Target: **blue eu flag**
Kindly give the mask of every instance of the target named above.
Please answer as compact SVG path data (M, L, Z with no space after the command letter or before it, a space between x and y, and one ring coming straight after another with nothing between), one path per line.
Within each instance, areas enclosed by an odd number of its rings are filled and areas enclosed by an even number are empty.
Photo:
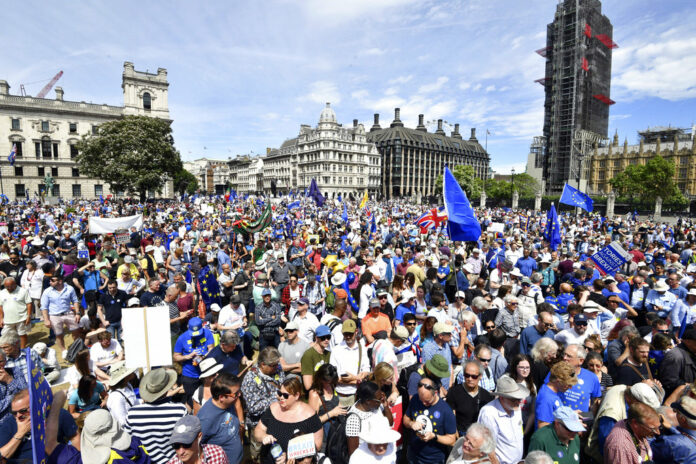
M44 377L40 366L33 363L31 349L26 347L25 352L27 363L27 371L30 378L28 388L30 400L31 425L32 429L31 434L31 438L33 461L35 463L45 464L48 461L45 453L45 441L46 437L45 428L45 423L49 408L53 399L53 395L50 386Z
M444 205L447 213L449 233L451 239L457 241L477 241L480 237L482 232L480 224L476 217L473 209L465 193L460 186L451 172L448 167L445 167L443 178L443 191Z
M554 205L552 204L547 216L546 227L544 234L544 238L549 242L551 250L555 251L562 241L560 234L560 225L557 213Z
M560 200L559 199L560 203L578 207L583 209L589 212L593 212L593 201L587 194L583 193L571 186L566 183L563 190Z

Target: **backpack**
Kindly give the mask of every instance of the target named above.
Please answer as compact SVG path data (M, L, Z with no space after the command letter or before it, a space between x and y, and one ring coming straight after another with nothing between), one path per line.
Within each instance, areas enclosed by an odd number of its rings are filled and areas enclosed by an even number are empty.
M403 408L404 412L408 406L410 399L408 392L408 382L410 377L412 373L416 371L422 366L417 362L412 365L406 367L401 370L399 376L396 386L399 393L402 398Z
M81 338L77 338L70 346L67 351L67 354L65 358L69 363L74 364L77 354L82 351L88 349L84 342Z
M355 413L351 413L345 416L340 416L333 418L330 422L329 430L327 434L325 454L332 464L348 464L350 457L348 447L348 438L346 435L346 423L348 417L353 416L360 417Z
M335 305L335 295L334 290L332 287L327 293L325 300L326 312L329 313L334 309Z

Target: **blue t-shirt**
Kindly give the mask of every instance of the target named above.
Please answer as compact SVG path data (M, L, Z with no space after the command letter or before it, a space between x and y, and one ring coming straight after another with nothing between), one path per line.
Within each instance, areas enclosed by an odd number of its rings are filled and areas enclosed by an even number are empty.
M83 399L79 397L78 390L73 391L69 399L69 405L77 405L77 412L82 413L82 412L95 410L99 408L101 401L100 395L105 389L101 382L97 381L94 391L91 397L88 402L83 401Z
M237 464L241 462L243 455L243 448L240 435L240 424L233 405L225 410L218 407L214 404L212 400L208 400L201 408L198 413L202 428L202 443L207 444L212 444L220 446L224 449L230 464Z
M403 316L407 313L411 313L415 315L415 307L410 307L405 305L405 304L402 304L398 305L395 311L395 319L400 321L403 325Z
M570 407L574 410L579 410L583 412L588 412L590 408L590 401L594 398L598 398L602 396L601 385L597 376L588 370L582 368L578 376L578 382L570 389L563 393L558 393L564 406Z
M546 383L539 390L536 400L535 414L537 421L552 423L554 422L554 413L562 404L562 400L559 394L550 389ZM535 423L535 430L537 427Z
M218 345L208 354L207 358L214 358L218 363L223 365L223 371L234 375L239 374L239 366L244 355L239 344L237 345L233 351L225 353L222 349L220 345Z
M518 259L515 265L520 271L520 273L528 277L530 277L533 272L537 270L538 266L536 261L530 257L522 258Z
M425 406L421 401L417 395L413 395L405 414L409 417L411 421L417 421L421 422L425 425L424 429L432 432L437 435L447 435L457 433L456 419L451 407L445 401L441 399L433 405L429 406ZM414 433L409 444L409 456L414 455L414 462L425 463L439 463L446 462L448 447L439 443L434 439L427 442L420 440L418 434Z
M59 416L58 443L66 443L74 436L78 433L78 428L73 418L67 410L61 409ZM17 434L17 426L16 421L13 416L8 414L0 423L0 447L6 445ZM32 450L31 441L27 438L22 441L16 452L8 459L7 463L24 462L32 462Z
M207 352L207 345L214 345L214 338L212 332L204 327L202 337L192 338L190 329L178 338L174 348L174 353L179 353L185 356L195 351L201 357L205 356ZM200 374L200 370L198 365L193 365L195 358L187 360L182 363L182 375L194 378L198 378Z
M444 286L446 285L446 281L448 276L449 276L450 271L451 271L449 266L447 265L445 266L439 266L437 270L438 274L444 274L446 277L443 279L439 280L439 283Z

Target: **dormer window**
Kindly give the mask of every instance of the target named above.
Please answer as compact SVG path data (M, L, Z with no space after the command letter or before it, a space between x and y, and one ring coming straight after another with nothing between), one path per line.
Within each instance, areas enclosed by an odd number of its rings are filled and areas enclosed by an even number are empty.
M150 93L146 92L144 93L143 94L143 106L145 110L151 110L151 97Z

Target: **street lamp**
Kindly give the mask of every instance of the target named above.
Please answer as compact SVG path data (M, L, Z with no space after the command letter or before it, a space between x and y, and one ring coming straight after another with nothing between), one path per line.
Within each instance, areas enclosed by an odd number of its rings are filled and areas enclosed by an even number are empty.
M511 196L514 196L514 180L515 170L513 167L511 170Z

